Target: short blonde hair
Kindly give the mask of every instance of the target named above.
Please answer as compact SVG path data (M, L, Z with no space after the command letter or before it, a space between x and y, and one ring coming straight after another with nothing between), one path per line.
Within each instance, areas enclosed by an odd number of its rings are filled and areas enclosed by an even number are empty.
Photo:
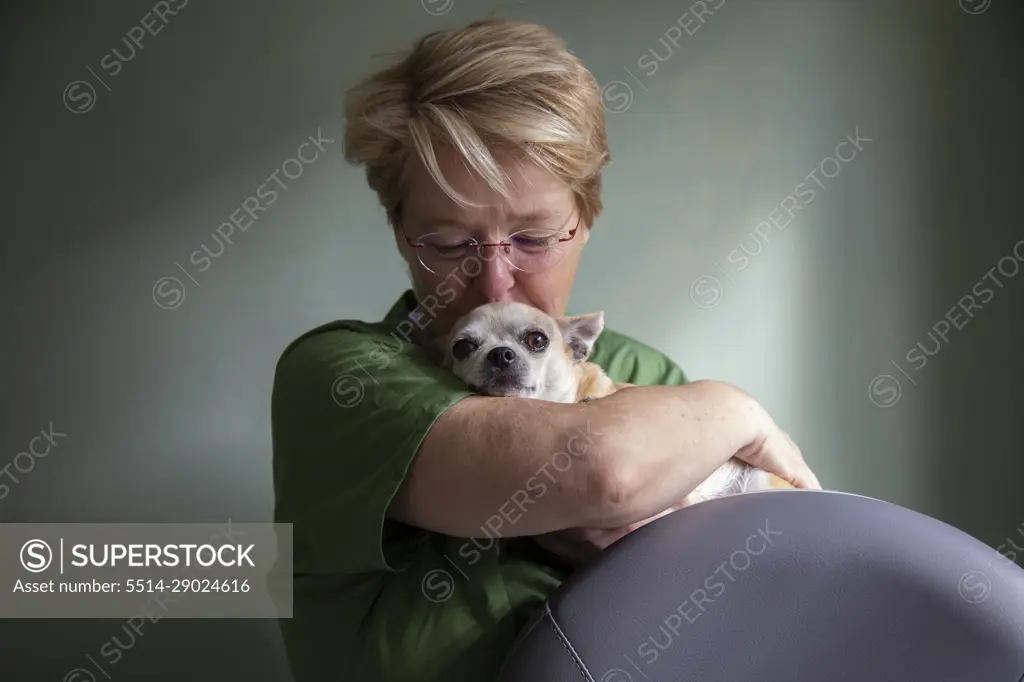
M610 160L600 88L592 74L555 33L540 25L505 19L479 20L461 28L434 32L419 39L396 63L362 80L346 92L344 150L348 162L365 167L368 184L375 191L393 226L399 226L407 174L414 152L443 191L462 206L476 205L455 192L439 171L435 149L450 145L493 190L509 200L508 178L491 153L499 148L516 151L565 183L574 193L582 224L590 227L601 211L601 169Z

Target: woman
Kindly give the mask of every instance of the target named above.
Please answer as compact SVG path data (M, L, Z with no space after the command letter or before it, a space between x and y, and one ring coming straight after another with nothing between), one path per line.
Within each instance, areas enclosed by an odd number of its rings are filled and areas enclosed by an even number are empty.
M272 417L277 521L294 524L294 618L280 621L295 682L338 680L491 680L522 626L574 566L580 566L627 532L628 526L669 508L733 455L802 487L820 487L791 440L748 394L715 380L691 382L667 356L612 329L603 332L591 356L616 381L639 385L581 405L479 396L433 362L431 348L459 316L488 301L521 301L557 317L564 314L582 252L601 209L601 169L609 158L600 90L593 76L553 33L537 25L492 19L423 37L401 61L365 80L347 94L345 146L348 161L362 166L387 215L399 252L409 266L412 284L380 322L338 321L310 331L287 347L276 369ZM553 454L574 448L570 467L551 468Z

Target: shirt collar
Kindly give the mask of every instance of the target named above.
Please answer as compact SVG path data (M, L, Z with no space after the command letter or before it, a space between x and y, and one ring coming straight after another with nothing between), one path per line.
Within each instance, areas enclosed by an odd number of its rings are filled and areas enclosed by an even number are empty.
M396 325L407 319L415 323L419 320L409 317L413 310L418 306L418 302L412 289L408 289L400 295L398 299L391 307L384 318L383 322L393 325Z

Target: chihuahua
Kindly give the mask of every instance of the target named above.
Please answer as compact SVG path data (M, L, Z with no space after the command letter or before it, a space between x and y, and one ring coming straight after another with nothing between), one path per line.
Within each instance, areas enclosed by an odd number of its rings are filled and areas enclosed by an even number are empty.
M604 329L604 314L598 312L555 319L536 308L518 302L500 302L481 305L457 320L438 352L443 358L441 365L455 374L476 393L491 396L518 396L563 403L584 402L604 397L632 385L612 381L600 366L588 361L596 341ZM733 458L717 469L678 505L638 524L642 525L679 508L710 499L743 492L794 487L781 478Z

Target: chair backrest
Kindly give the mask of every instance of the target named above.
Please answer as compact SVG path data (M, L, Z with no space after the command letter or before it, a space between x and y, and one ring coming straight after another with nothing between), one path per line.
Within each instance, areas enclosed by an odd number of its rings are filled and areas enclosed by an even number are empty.
M605 682L718 681L821 682L906 681L951 682L1024 682L1024 570L980 541L934 518L879 500L842 493L791 490L748 493L704 502L681 510L645 526L609 548L597 563L568 580L524 631L502 668L498 682L569 681Z

